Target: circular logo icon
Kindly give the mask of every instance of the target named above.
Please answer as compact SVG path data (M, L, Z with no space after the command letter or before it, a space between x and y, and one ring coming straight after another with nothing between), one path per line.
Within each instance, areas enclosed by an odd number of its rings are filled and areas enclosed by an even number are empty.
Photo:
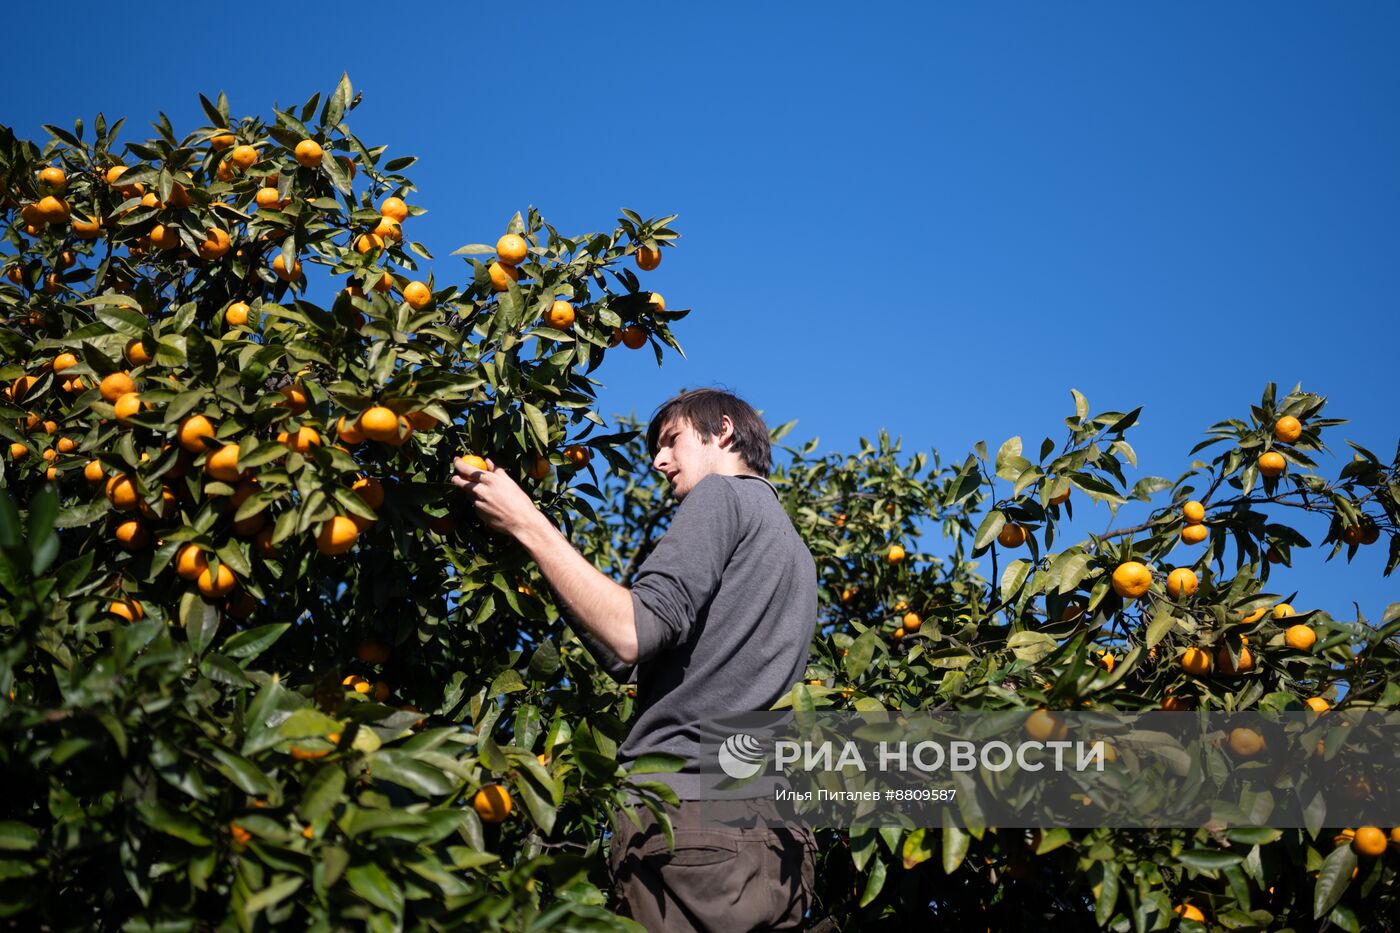
M763 747L757 739L745 732L731 736L722 743L718 751L718 762L725 774L734 779L740 780L752 777L762 770L764 763Z

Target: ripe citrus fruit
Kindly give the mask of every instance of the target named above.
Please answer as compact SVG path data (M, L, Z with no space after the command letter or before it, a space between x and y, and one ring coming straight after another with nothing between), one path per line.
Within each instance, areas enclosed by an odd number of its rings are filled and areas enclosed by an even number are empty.
M106 488L106 494L109 501L115 508L121 511L130 511L136 508L138 500L137 487L131 477L125 474L120 474L109 479Z
M403 293L404 299L414 310L418 310L429 304L432 299L432 293L426 284L420 281L411 281L404 288Z
M473 807L484 823L499 823L508 817L512 809L512 800L509 791L500 784L489 784L479 789L473 800Z
M1007 523L1002 529L997 538L998 543L1007 548L1014 548L1023 545L1027 538L1027 531L1023 526L1013 523Z
M577 467L582 467L588 464L591 459L591 451L585 446L576 444L567 446L563 452L565 458Z
M122 395L114 404L115 417L120 424L129 426L131 423L130 419L141 411L142 404L140 395L135 391Z
M157 223L150 231L149 240L151 246L163 250L173 250L179 247L181 243L179 232L176 228Z
M241 474L238 464L239 447L235 444L229 444L210 454L206 461L205 470L212 478L225 482L236 482Z
M1165 711L1184 711L1189 709L1191 703L1187 699L1168 694L1163 699L1161 703L1161 709Z
M66 175L62 169L52 166L47 166L38 173L38 179L41 184L60 192L64 190L66 186Z
M140 522L134 519L130 519L119 524L115 530L115 536L118 541L126 550L131 551L143 549L149 542L149 535Z
M196 580L207 568L208 562L199 546L194 544L187 544L178 551L176 559L176 573L180 578L188 580Z
M479 456L471 454L464 454L459 458L463 466L469 469L483 471L489 471L490 467L485 459Z
M1251 728L1239 727L1231 730L1228 743L1232 751L1241 757L1253 757L1265 748L1264 738Z
M1295 611L1291 605L1286 603L1281 603L1273 608L1272 615L1274 619L1279 620L1296 615Z
M294 259L290 271L287 270L284 261L283 255L279 252L275 258L273 264L273 269L278 278L288 282L296 280L300 278L302 273L302 268L299 260Z
M124 354L129 363L134 366L144 365L150 362L150 355L146 350L140 338L134 338L127 343Z
M530 465L527 472L530 477L537 480L542 480L548 477L552 470L552 465L549 459L543 456L538 456L533 459Z
M101 233L101 222L90 217L74 215L71 222L72 230L79 240L89 240L96 239Z
M232 327L245 325L249 317L249 306L243 302L234 302L228 306L224 314L225 321L228 326Z
M1189 920L1197 922L1204 923L1205 919L1204 914L1196 907L1188 903L1184 903L1177 906L1173 911L1184 920Z
M1254 661L1250 650L1242 645L1238 653L1238 663L1233 659L1227 645L1222 644L1216 654L1216 666L1221 674L1229 676L1250 671L1254 666Z
M181 423L178 434L179 443L184 450L196 453L204 452L205 448L201 438L207 437L214 438L214 427L208 418L201 414L196 414L188 417Z
M114 403L122 396L135 391L136 387L135 383L126 372L115 372L103 378L99 386L99 391L103 399L110 403Z
M347 422L342 415L337 422L337 438L347 444L354 445L362 443L365 437L356 420Z
M1206 526L1202 524L1188 524L1183 527L1181 531L1181 538L1184 543L1189 544L1196 544L1204 541L1209 537L1209 532Z
M1186 502L1183 508L1183 517L1187 524L1198 524L1202 522L1205 516L1205 508L1201 502L1194 500Z
M1364 826L1357 829L1351 844L1357 854L1368 857L1378 857L1385 852L1387 841L1386 836L1383 831L1374 826Z
M1030 714L1025 721L1023 727L1026 734L1037 741L1060 740L1068 734L1068 727L1062 718L1042 708Z
M899 563L905 559L906 555L905 549L900 544L895 544L890 546L885 555L885 559L888 563L893 564Z
M517 282L521 276L519 270L513 266L499 262L492 262L488 268L488 272L494 289L499 292L508 290L511 282Z
M622 329L621 334L621 342L630 349L638 349L647 343L647 334L645 329L638 325L631 325Z
M910 611L905 614L902 619L902 628L909 632L918 631L922 624L922 619L916 612Z
M558 330L566 330L571 327L575 319L575 313L573 307L569 302L562 300L555 300L546 314L544 320L547 325Z
M360 531L351 519L342 515L337 515L322 524L316 540L318 549L322 554L331 555L343 554L352 549Z
M376 405L364 411L360 416L358 422L358 428L368 438L378 441L390 441L396 438L399 425L398 416L390 409L384 406Z
M355 250L362 255L378 250L382 250L385 246L383 238L372 233L358 235L355 241Z
M382 506L385 496L385 490L380 480L372 477L359 477L352 485L352 489L370 509L377 510Z
M659 249L652 249L643 245L636 250L635 257L637 266L644 271L650 271L655 269L660 265L661 259L661 255Z
M1112 574L1112 586L1116 593L1121 597L1128 599L1136 599L1142 596L1151 588L1151 572L1145 565L1137 561L1128 561L1119 565Z
M371 233L387 242L400 242L402 238L402 230L399 222L387 217L382 217Z
M255 203L259 209L271 211L281 209L288 203L280 197L277 187L265 187L259 189L255 195Z
M1288 647L1303 651L1311 650L1317 639L1316 633L1310 626L1302 624L1296 624L1288 628L1285 633L1285 641Z
M303 425L297 428L297 430L288 434L285 443L292 450L301 454L306 454L312 446L319 446L322 442L318 431L311 427Z
M1197 591L1199 584L1199 578L1195 572L1187 568L1177 568L1169 574L1166 585L1168 594L1174 599L1179 599L1184 595L1189 597Z
M1323 698L1314 696L1307 698L1304 702L1313 711L1319 713L1325 712L1330 709L1330 704Z
M1179 662L1183 671L1192 676L1201 677L1210 673L1211 665L1210 655L1202 648L1193 646L1186 649L1181 656Z
M381 216L400 223L408 217L408 207L402 199L396 196L390 196L381 203L379 210Z
M1061 505L1069 500L1071 496L1071 489L1067 486L1063 492L1057 495L1053 496L1049 499L1049 504L1057 506Z
M84 475L87 480L91 482L100 482L104 477L105 473L99 460L91 460L86 465L84 469Z
M49 195L42 198L37 205L39 215L48 223L52 224L67 223L71 212L69 205L64 199Z
M225 564L221 563L216 571L206 566L197 577L197 586L202 595L211 598L226 596L236 586L236 578L232 570Z
M1300 438L1302 431L1301 423L1295 416L1285 415L1277 420L1274 425L1274 435L1277 440L1284 443L1294 443Z
M123 599L110 602L107 611L112 614L117 615L131 622L144 618L144 610L139 601L132 599Z
M496 246L498 261L512 266L516 266L525 259L528 253L528 242L520 236L515 234L507 234L498 239Z
M1286 462L1282 455L1276 451L1268 451L1260 456L1258 462L1259 472L1267 477L1277 477L1285 471Z
M236 141L235 137L231 133L223 132L210 137L209 141L211 148L218 150L226 149L234 145Z
M54 359L52 365L53 372L56 374L60 373L78 364L78 360L75 354L68 352L64 352L57 355Z
M294 158L302 167L312 168L320 167L323 151L322 145L311 139L304 139L296 144L294 151Z

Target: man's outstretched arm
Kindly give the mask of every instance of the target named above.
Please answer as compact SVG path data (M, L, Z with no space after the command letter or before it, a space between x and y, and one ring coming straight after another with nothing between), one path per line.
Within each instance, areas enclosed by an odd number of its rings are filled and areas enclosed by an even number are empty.
M453 483L471 493L477 511L490 528L514 536L528 552L573 620L593 635L619 660L628 665L637 663L638 643L633 601L630 592L592 566L548 520L524 491L504 472L494 468L488 471L471 468L459 458L454 460Z

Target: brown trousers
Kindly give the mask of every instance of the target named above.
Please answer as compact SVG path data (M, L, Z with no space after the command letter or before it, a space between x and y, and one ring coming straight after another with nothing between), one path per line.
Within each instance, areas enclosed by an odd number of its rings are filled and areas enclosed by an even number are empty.
M639 829L623 811L617 811L609 855L617 913L639 922L649 931L696 931L803 930L808 926L807 914L813 900L816 843L810 830L798 825L772 826L771 801L681 801L679 808L666 805L676 839L673 852L652 811L638 805Z

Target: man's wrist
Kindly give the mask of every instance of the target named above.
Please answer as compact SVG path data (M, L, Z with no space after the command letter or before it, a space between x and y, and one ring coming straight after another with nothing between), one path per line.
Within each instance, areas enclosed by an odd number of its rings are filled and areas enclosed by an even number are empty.
M538 553L538 549L544 546L552 535L557 533L557 529L541 511L534 511L529 520L517 533L516 537L522 546L534 556Z

